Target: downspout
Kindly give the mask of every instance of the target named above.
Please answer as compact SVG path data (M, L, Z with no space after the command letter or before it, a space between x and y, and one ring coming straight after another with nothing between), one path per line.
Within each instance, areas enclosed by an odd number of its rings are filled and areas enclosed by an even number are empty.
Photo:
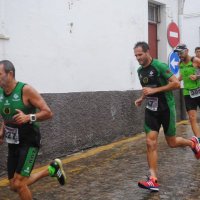
M5 14L5 0L0 0L0 39L9 39L5 34L5 18L4 20Z
M183 13L185 0L178 0L178 24L180 35L180 43L183 43L182 39L183 29ZM183 94L183 90L181 86L180 93L180 116L181 114L180 119L182 120L186 120L187 118L186 112L184 99Z
M183 13L185 0L178 0L178 22L180 34L180 41L182 44L182 40L183 26Z
M6 33L5 26L5 0L0 0L0 55L1 59L4 58L6 53L5 48L5 41L8 40L9 40L9 38L6 34L5 31Z

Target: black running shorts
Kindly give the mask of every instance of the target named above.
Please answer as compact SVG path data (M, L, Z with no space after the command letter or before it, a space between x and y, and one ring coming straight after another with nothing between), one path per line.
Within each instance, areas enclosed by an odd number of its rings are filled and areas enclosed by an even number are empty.
M33 147L25 145L8 144L8 159L7 163L8 175L8 179L12 179L13 178L15 173L22 174L20 175L29 177L32 170L35 163L36 157L37 157L39 148L37 147Z
M175 106L172 105L172 106L167 109L163 111L152 111L146 108L145 111L145 122L144 129L145 127L145 132L148 133L151 131L154 131L159 132L159 131L161 127L161 124L164 130L164 134L167 136L175 136L176 132L176 115Z
M200 107L200 97L192 98L191 99L190 95L185 95L184 97L186 110L188 111L193 110L197 110L197 107Z

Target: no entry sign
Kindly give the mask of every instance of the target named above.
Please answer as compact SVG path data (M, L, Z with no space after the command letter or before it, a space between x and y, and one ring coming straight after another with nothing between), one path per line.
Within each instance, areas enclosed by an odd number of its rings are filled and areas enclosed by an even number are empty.
M178 26L175 24L177 23L171 22L168 27L167 31L167 35L168 41L171 47L175 47L179 44L180 40L180 34Z

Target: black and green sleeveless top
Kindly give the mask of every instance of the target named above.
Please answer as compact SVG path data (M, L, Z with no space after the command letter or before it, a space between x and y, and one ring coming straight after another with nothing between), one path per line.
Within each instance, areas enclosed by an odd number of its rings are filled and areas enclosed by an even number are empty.
M11 94L7 95L5 93L1 87L0 90L0 113L4 121L5 127L9 129L18 129L19 139L19 144L27 144L35 146L39 146L40 140L40 136L39 127L37 122L35 122L31 124L29 122L24 124L16 124L15 119L14 121L13 116L18 112L14 109L18 109L22 111L23 113L28 114L32 114L36 113L36 109L32 106L29 107L25 105L24 104L22 96L23 94L23 88L25 84L26 83L18 82L16 86L13 90Z
M162 63L156 59L153 59L149 66L146 67L140 66L138 70L138 74L140 82L143 88L144 87L149 87L153 88L163 86L168 84L168 80L173 74L170 70L167 64L163 63ZM149 95L146 97L148 106L145 107L151 110L152 110L150 104L155 104L154 107L158 107L152 111L156 111L161 111L175 105L175 102L174 97L172 91L166 91L164 92L156 93L152 95Z

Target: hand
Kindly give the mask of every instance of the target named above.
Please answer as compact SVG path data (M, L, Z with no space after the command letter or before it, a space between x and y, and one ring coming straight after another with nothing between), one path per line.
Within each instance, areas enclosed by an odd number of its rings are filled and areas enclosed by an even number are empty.
M143 93L145 96L150 95L155 93L155 88L147 87L143 87L142 91L143 89Z
M188 77L192 80L197 80L197 75L191 75Z
M24 114L21 110L17 109L15 109L17 112L17 114L13 116L13 118L16 122L18 124L23 124L29 122L30 118L29 119L29 115Z
M135 106L139 107L140 106L141 106L143 99L141 98L137 99L135 102Z

